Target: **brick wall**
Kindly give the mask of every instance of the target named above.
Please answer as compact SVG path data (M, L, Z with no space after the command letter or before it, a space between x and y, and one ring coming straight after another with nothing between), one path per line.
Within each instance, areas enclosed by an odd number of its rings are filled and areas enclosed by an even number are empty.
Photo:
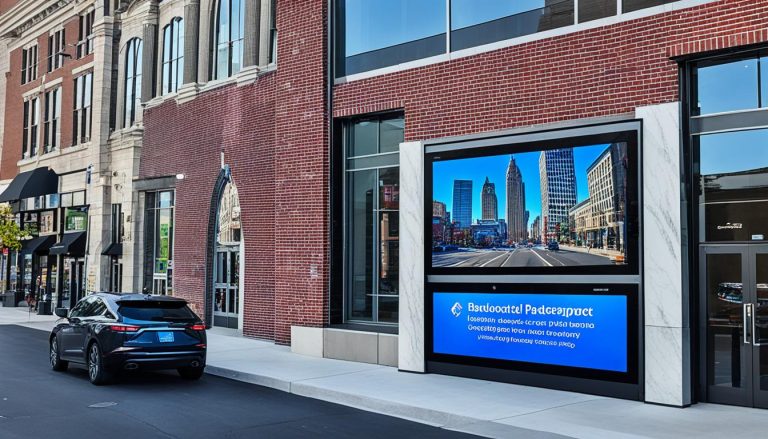
M727 0L524 44L474 56L341 85L335 87L334 115L339 116L354 114L369 108L381 110L403 106L406 113L406 141L498 130L582 118L631 113L635 107L678 100L678 69L670 56L766 41L765 30L768 26L768 0Z
M244 331L246 335L273 339L280 343L289 343L291 325L323 326L327 313L327 192L328 170L324 110L324 1L278 2L277 21L280 30L278 71L262 75L253 85L240 86L232 85L204 93L181 106L169 101L144 113L145 134L141 162L140 178L186 174L177 186L174 262L174 294L193 300L202 311L204 300L205 240L209 206L223 151L239 193L244 244Z
M72 70L93 61L93 53L80 59L74 59L76 52L74 45L77 44L79 20L78 16L74 16L65 22L65 52L71 54L73 58L63 58L63 66L48 74L48 31L36 38L38 45L38 55L37 80L21 85L22 49L18 48L5 55L10 57L9 70L6 80L5 124L2 155L0 161L0 180L13 178L18 172L17 162L22 158L23 94L36 89L40 90L42 85L61 78L62 95L60 124L61 130L61 147L66 148L72 145L72 126L74 94L74 84ZM38 95L40 105L39 132L42 133L44 117L44 91ZM38 155L41 151L43 138L41 134L38 143Z
M277 25L279 31L278 70L261 76L254 85L227 87L207 92L180 106L171 101L144 113L145 135L141 168L141 178L185 173L177 188L175 267L175 292L203 307L206 215L222 149L240 193L244 243L245 334L289 343L290 325L323 326L328 320L328 207L329 160L324 88L325 0L301 2L278 2ZM406 140L465 134L588 117L631 113L636 107L678 100L677 65L668 57L690 49L691 42L747 33L754 42L765 41L756 31L768 26L768 1L730 0L520 45L470 57L336 86L334 116L344 116L402 108L406 110Z

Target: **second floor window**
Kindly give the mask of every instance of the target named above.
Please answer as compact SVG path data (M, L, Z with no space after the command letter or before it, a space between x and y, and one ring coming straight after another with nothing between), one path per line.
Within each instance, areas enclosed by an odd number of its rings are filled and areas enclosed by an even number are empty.
M37 155L39 118L39 101L38 96L25 101L23 108L23 128L22 151L22 158L28 158Z
M123 127L127 128L133 125L137 119L137 112L141 110L141 102L142 74L141 70L142 66L142 40L138 38L133 38L126 44L125 73L124 112L124 120Z
M93 25L95 18L95 10L92 11L80 16L79 29L79 35L77 47L77 58L81 58L89 54L93 53L94 48L93 39Z
M241 70L243 54L244 20L244 8L242 0L219 0L216 14L214 56L215 58L213 79L223 79L232 76Z
M177 91L179 86L183 83L184 45L184 22L182 18L176 16L169 24L164 27L163 34L162 94L172 93Z
M73 145L84 143L90 141L91 132L92 102L92 83L93 73L89 73L75 78L73 125Z
M36 44L28 48L22 50L22 62L21 83L24 84L33 81L37 78L38 54L38 47Z
M65 33L63 29L50 34L48 42L48 73L62 66L63 62L63 58L62 53L64 52L65 44Z
M45 92L44 123L44 140L43 144L45 154L55 150L60 146L61 129L60 125L61 111L61 87Z

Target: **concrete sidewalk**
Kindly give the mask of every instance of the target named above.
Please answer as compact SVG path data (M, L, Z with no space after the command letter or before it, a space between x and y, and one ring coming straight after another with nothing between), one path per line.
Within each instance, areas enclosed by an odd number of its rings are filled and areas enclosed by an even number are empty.
M304 356L292 353L289 348L268 342L239 337L223 331L211 330L208 334L208 362L207 373L232 379L274 388L299 395L314 398L455 430L489 437L510 438L678 438L682 437L721 438L726 435L729 439L765 437L768 427L768 411L709 404L698 404L686 409L673 408L575 393L438 375L404 373L390 367ZM49 331L57 318L50 316L28 316L24 309L0 307L0 324L16 324Z

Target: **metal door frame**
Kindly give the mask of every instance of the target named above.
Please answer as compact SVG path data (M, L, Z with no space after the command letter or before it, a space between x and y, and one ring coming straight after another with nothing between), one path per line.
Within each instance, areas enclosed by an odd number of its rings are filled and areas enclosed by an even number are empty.
M708 402L751 407L768 408L768 390L761 390L759 380L760 345L755 342L755 309L757 301L756 278L756 254L768 254L768 244L701 244L699 248L699 293L700 330L699 345L702 353L700 363L701 376L700 383L702 395L706 395ZM743 381L742 388L728 388L709 385L711 351L708 346L709 336L708 311L707 256L713 254L737 254L741 255L742 313L743 317L740 350L740 355L744 355L744 362L740 364Z
M232 266L232 258L236 257L240 257L240 245L217 245L214 255L213 286L212 292L213 296L213 326L226 327L232 329L238 329L241 312L239 300L240 286L240 266L243 262L238 259L238 283L233 285ZM224 300L229 310L230 298L232 294L236 295L235 305L237 308L237 312L228 312L216 311L215 307L216 291L219 289L226 289L226 295ZM227 270L226 282L217 282L219 267L219 253L225 253Z

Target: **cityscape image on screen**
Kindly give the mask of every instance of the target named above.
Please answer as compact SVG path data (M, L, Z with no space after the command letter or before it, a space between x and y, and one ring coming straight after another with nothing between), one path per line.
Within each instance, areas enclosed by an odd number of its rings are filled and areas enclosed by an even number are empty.
M627 143L613 143L454 159L433 162L432 241L432 267L552 267L621 265L627 263L626 226L625 218L627 199Z

